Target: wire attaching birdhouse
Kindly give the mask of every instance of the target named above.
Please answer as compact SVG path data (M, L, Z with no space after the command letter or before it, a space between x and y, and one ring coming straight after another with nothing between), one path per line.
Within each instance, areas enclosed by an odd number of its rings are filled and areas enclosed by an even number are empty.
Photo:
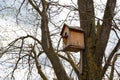
M67 51L76 52L81 51L79 50L84 49L84 30L82 28L73 26L69 26L66 24L64 24L60 35L62 36L63 42L63 51Z

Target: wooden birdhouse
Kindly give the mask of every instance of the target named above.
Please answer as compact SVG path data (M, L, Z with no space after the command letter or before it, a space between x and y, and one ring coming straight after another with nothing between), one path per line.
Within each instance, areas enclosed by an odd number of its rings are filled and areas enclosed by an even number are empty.
M63 42L63 51L67 51L76 52L81 51L79 50L84 49L84 30L83 29L79 27L75 27L69 26L65 24L64 24L60 35L62 36Z

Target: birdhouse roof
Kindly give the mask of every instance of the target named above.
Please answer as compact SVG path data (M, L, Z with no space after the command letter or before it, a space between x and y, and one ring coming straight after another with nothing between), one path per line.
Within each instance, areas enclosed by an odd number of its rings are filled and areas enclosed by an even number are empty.
M68 26L69 30L73 30L83 32L85 31L80 27L76 26L69 26L66 24L64 24L61 32L60 34L61 36L64 30L66 26L67 28Z

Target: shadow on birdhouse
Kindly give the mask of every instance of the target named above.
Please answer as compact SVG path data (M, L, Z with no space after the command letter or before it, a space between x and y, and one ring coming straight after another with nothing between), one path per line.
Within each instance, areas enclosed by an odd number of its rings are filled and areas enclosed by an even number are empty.
M77 52L81 50L82 49L84 49L84 30L83 29L79 27L69 26L66 24L64 24L62 30L60 34L62 36L63 42L63 51Z

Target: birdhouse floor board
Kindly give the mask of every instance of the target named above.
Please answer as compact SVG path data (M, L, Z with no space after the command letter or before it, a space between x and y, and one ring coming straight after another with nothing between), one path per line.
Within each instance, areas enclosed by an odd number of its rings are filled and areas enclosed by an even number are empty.
M76 52L80 51L81 47L80 46L68 45L64 47L63 50L63 51L67 51Z

